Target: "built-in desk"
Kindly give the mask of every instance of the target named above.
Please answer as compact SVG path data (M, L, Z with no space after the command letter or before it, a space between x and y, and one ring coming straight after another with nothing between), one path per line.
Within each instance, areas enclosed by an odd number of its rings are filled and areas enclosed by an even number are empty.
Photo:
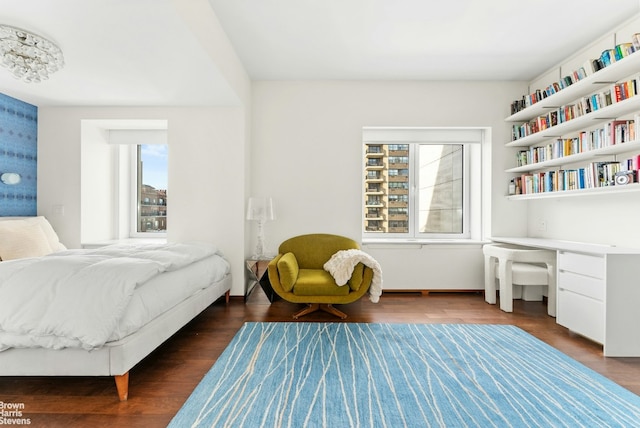
M548 249L557 251L557 322L571 330L603 345L604 356L613 357L640 357L640 249L624 248L615 246L537 238L493 237L492 241L530 247Z

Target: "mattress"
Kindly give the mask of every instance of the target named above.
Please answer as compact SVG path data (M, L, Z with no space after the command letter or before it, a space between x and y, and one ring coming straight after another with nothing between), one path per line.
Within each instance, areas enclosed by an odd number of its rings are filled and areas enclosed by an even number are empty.
M175 271L164 272L144 283L136 289L124 313L112 335L110 336L109 341L117 341L129 335L156 317L200 290L222 280L229 272L228 262L223 258L217 255L213 255Z

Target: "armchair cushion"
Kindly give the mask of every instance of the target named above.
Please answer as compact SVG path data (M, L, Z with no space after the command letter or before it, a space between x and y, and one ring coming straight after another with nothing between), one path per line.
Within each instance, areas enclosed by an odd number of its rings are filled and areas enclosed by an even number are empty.
M298 279L293 289L294 294L300 296L346 296L350 293L350 289L347 285L342 286L338 286L331 275L326 271L319 269L300 269Z
M353 273L351 277L347 283L349 287L352 291L358 291L363 282L364 278L364 271L365 265L362 263L358 263L354 268Z
M280 282L285 290L286 291L291 291L298 278L299 272L299 268L296 257L292 252L288 252L279 259L277 263L278 272L280 277Z

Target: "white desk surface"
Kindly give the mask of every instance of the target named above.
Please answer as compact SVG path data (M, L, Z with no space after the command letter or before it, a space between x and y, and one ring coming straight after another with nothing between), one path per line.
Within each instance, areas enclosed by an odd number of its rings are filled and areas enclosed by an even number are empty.
M581 242L539 238L521 237L491 237L490 239L495 242L546 249L603 255L608 254L640 254L640 248L628 248L611 245L587 243Z

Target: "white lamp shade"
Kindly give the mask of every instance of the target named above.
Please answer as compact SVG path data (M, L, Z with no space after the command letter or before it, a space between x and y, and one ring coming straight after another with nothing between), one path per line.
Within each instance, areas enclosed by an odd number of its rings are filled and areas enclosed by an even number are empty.
M273 207L273 203L272 198L268 197L250 197L248 202L247 213L247 220L259 220L263 221L275 219L275 215Z

